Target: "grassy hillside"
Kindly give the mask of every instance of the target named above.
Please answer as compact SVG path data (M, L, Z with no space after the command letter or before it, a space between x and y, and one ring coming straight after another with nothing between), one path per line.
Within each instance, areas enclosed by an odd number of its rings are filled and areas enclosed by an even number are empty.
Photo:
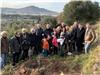
M76 55L68 56L64 57L54 56L47 58L42 58L41 56L41 58L38 56L39 57L33 56L32 59L25 62L21 61L20 62L14 69L11 65L12 64L8 64L2 72L2 75L100 75L100 38L99 40L100 36L100 22L98 22L96 26L97 27L94 27L97 36L96 40L93 44L91 48L91 50L89 54L84 54Z

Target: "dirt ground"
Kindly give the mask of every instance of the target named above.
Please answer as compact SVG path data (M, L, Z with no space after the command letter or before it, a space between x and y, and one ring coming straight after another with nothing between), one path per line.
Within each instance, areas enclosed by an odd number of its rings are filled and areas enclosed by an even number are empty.
M40 58L37 60L29 60L26 62L18 66L12 73L12 75L80 75L80 68L78 64L77 67L76 67L72 70L73 71L69 73L69 69L67 65L69 64L66 64L66 62L58 60L50 60L47 58Z

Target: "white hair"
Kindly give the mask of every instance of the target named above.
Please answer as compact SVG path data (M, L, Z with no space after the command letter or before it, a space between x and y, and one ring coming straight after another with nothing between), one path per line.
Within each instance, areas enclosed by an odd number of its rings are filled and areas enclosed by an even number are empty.
M5 34L7 34L7 31L2 31L0 34L2 36Z

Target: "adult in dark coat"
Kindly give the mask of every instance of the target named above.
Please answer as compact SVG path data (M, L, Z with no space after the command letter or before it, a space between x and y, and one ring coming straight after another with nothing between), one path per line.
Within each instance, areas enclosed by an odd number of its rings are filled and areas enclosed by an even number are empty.
M53 31L53 30L49 24L46 25L46 31L45 29L44 34L52 36L51 35L51 34Z
M78 22L76 20L72 26L71 25L70 37L70 50L73 52L77 52L76 45L76 33L78 26Z
M11 38L10 44L13 55L13 66L17 63L18 63L21 51L21 42L20 33L18 32L16 32L14 37Z
M83 24L79 24L76 32L76 43L77 49L79 53L82 52L84 46L83 42L84 43L85 30L83 26L81 25Z
M32 50L34 54L38 54L38 50L36 48L38 41L36 34L36 32L34 28L33 29L32 27L31 32L29 35L30 44L31 50Z
M37 39L37 43L36 48L38 52L38 54L42 52L42 45L41 47L42 41L41 43L42 39L43 29L42 29L40 24L37 24L36 35Z
M23 28L22 31L22 35L21 36L22 40L21 45L22 53L22 57L21 57L24 61L27 57L28 59L28 52L30 47L29 34L25 28Z
M66 30L65 37L65 48L66 52L70 51L69 47L70 43L69 44L70 36L69 26L66 26Z

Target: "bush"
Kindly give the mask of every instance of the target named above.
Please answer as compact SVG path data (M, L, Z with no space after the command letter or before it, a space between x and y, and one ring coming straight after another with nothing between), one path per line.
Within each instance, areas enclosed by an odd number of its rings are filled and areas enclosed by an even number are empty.
M94 2L94 3L90 1L83 1L85 2L81 1L73 1L69 2L69 3L65 5L63 13L63 17L65 22L69 24L73 23L74 21L79 20L79 21L84 23L89 22L95 23L100 17L100 10L99 3L98 2Z
M55 27L57 25L57 21L56 18L49 16L47 16L43 18L42 23L45 24L49 24L53 27Z

